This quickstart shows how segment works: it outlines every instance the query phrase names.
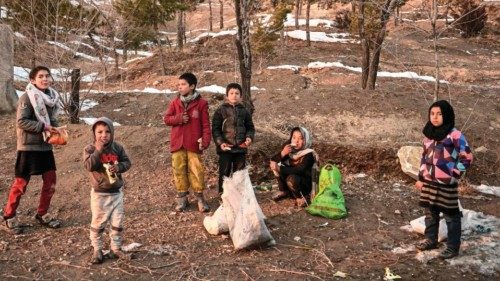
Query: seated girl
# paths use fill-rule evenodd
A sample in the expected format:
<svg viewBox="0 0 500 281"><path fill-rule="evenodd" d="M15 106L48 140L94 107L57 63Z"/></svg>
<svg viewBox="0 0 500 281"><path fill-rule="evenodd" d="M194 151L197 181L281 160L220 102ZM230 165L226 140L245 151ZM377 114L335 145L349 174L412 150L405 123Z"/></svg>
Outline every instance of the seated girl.
<svg viewBox="0 0 500 281"><path fill-rule="evenodd" d="M289 197L295 198L297 206L304 207L308 204L312 186L312 174L313 166L317 167L318 157L315 151L311 149L312 139L308 131L302 127L296 127L292 129L289 140L285 143L280 153L272 157L270 163L270 168L276 176L278 183L279 192L271 198L276 201Z"/></svg>

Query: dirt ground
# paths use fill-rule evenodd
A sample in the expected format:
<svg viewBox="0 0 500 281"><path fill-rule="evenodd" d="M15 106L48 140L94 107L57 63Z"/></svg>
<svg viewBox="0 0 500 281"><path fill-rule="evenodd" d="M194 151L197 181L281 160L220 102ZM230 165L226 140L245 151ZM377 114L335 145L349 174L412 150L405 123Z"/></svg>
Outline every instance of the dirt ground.
<svg viewBox="0 0 500 281"><path fill-rule="evenodd" d="M257 198L268 220L268 226L278 245L268 248L257 248L235 252L229 236L210 236L202 226L204 216L192 206L187 213L174 213L174 189L168 148L170 130L162 123L162 116L172 95L135 93L113 94L108 92L118 89L141 89L155 85L160 89L175 89L176 77L183 71L193 71L200 79L200 86L216 84L222 86L237 80L233 38L219 37L188 46L185 52L168 52L169 75L159 75L160 65L156 56L132 63L122 72L123 80L108 84L101 94L85 94L82 98L96 100L100 104L79 116L107 116L121 124L116 130L116 140L124 145L132 161L132 169L126 173L124 245L139 243L143 245L133 250L136 258L131 261L106 260L102 265L87 265L92 251L88 237L90 220L88 177L82 166L82 149L91 140L90 125L69 123L66 116L59 117L69 127L70 139L68 145L55 148L58 182L50 211L65 223L60 230L44 229L34 221L41 183L41 177L33 177L18 209L19 219L28 226L25 234L15 236L0 230L0 279L61 280L341 280L333 275L338 271L346 273L348 280L382 280L385 266L406 280L493 280L499 276L498 229L494 230L496 267L488 275L480 270L481 255L475 264L460 266L436 259L423 263L415 258L415 250L400 255L391 251L397 247L406 247L420 241L424 236L400 230L401 226L422 215L413 181L401 172L396 152L402 145L420 145L428 107L432 101L433 83L403 78L378 78L376 91L363 91L359 86L359 74L340 68L309 69L304 66L313 61L332 62L339 61L350 66L358 66L360 61L358 44L314 43L307 49L304 42L290 39L280 43L275 55L254 64L253 85L265 90L254 91L256 139L249 152L250 174L254 185L273 185L272 175L267 168L269 158L286 139L289 129L299 124L309 128L313 135L315 148L324 162L330 161L339 166L343 174L342 186L349 214L347 218L336 221L311 216L288 200L276 203L271 200L272 192L256 191ZM499 52L498 36L490 34L467 40L450 31L440 42L443 78L449 82L441 97L451 101L455 109L457 127L463 131L473 149L474 162L460 186L461 203L465 208L500 217L499 198L476 193L469 185L500 185L499 168L500 107L498 102ZM423 34L407 26L391 27L382 53L381 69L385 71L413 71L423 75L433 75L432 43ZM0 115L0 188L0 198L5 202L13 177L15 158L15 114ZM207 196L213 212L219 205L216 188L217 176L217 158L213 144L205 153ZM202 93L210 103L210 113L223 101L217 94ZM300 71L266 69L267 65L300 64ZM475 249L463 247L462 256L472 255Z"/></svg>

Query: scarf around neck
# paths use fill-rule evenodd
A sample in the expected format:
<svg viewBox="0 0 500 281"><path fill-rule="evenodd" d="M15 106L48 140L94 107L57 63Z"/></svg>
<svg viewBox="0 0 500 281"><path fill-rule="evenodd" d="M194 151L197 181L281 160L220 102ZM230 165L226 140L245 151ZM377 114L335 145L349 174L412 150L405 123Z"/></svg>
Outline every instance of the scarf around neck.
<svg viewBox="0 0 500 281"><path fill-rule="evenodd" d="M53 116L57 116L58 112L60 108L59 101L60 101L59 94L54 89L49 87L46 92L43 92L31 83L29 83L26 88L26 93L28 96L35 113L35 115L38 121L44 123L44 125L51 125L50 121L50 117L47 110L47 107L53 108ZM44 140L48 139L49 133L44 131L43 134Z"/></svg>
<svg viewBox="0 0 500 281"><path fill-rule="evenodd" d="M428 138L437 141L441 141L452 131L455 126L455 117L453 108L448 102L444 100L440 100L435 102L429 107L428 114L429 119L423 129L423 134ZM443 123L440 127L435 127L430 121L430 113L432 108L439 107L441 111L443 119Z"/></svg>
<svg viewBox="0 0 500 281"><path fill-rule="evenodd" d="M302 149L290 153L289 156L291 159L296 160L310 153L313 153L316 159L316 161L318 157L315 151L311 148L312 144L312 138L310 134L306 128L302 127L296 127L292 129L289 142L291 142L291 137L292 139L293 132L299 130L302 135L304 141L304 145Z"/></svg>
<svg viewBox="0 0 500 281"><path fill-rule="evenodd" d="M194 90L193 94L186 96L184 96L180 95L180 98L183 104L186 106L192 101L194 100L200 96L199 92L195 91Z"/></svg>

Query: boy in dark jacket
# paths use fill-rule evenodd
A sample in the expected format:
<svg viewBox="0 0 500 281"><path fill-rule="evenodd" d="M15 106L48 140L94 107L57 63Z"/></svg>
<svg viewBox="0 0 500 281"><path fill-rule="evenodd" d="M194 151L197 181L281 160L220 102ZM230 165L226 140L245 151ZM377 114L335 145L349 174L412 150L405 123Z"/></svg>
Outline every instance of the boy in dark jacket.
<svg viewBox="0 0 500 281"><path fill-rule="evenodd" d="M125 172L130 168L131 163L124 149L121 145L114 141L114 131L113 122L105 117L101 117L94 123L92 128L94 140L93 144L87 145L84 150L83 159L85 168L90 174L92 188L91 193L91 206L92 218L90 230L90 238L94 251L92 256L91 263L98 264L103 262L102 243L102 234L107 223L109 222L111 227L110 237L111 241L110 245L111 249L109 256L111 258L122 258L129 259L131 256L121 251L124 212L123 207L123 195L122 188L124 184L121 173Z"/></svg>
<svg viewBox="0 0 500 281"><path fill-rule="evenodd" d="M216 147L217 154L219 155L219 193L223 193L223 181L224 177L228 177L234 172L245 168L246 164L246 157L247 149L254 140L255 130L251 115L241 103L241 95L242 89L240 85L236 83L230 83L226 88L226 102L219 107L214 114L212 121L212 134Z"/></svg>
<svg viewBox="0 0 500 281"><path fill-rule="evenodd" d="M176 212L182 212L188 207L188 189L191 185L197 199L199 212L209 212L209 207L203 196L203 191L205 187L204 176L204 168L201 156L203 150L205 150L210 145L210 125L207 100L206 102L195 89L197 84L197 77L191 73L184 73L179 77L178 86L179 96L171 101L164 116L164 121L166 125L172 127L170 137L170 150L172 154L172 165L174 176L175 185L177 190L177 201Z"/></svg>

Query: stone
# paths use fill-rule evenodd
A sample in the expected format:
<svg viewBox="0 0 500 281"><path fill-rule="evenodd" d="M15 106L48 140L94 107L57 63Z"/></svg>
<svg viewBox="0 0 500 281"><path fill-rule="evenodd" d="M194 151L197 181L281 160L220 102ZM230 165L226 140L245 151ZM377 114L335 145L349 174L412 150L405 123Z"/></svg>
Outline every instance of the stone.
<svg viewBox="0 0 500 281"><path fill-rule="evenodd" d="M14 45L13 34L12 30L9 26L4 24L0 24L0 112L13 112L16 110L16 106L18 98L13 85L13 69Z"/></svg>
<svg viewBox="0 0 500 281"><path fill-rule="evenodd" d="M418 180L418 176L423 149L421 146L403 146L398 150L397 155L398 156L402 171L406 174L413 178L413 179Z"/></svg>

